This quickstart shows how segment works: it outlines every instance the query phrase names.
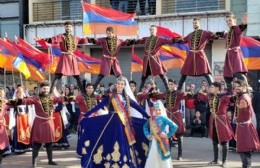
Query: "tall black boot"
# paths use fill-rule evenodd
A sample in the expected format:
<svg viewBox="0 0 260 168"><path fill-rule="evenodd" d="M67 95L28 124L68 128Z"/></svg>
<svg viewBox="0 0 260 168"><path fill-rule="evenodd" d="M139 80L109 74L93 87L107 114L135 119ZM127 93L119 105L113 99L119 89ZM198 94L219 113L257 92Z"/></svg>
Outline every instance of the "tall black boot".
<svg viewBox="0 0 260 168"><path fill-rule="evenodd" d="M208 164L212 165L216 165L219 164L219 153L218 142L214 141L213 142L213 146L214 160Z"/></svg>
<svg viewBox="0 0 260 168"><path fill-rule="evenodd" d="M50 89L50 95L53 91L53 88L56 87L57 83L59 79L56 75L54 79L52 82Z"/></svg>
<svg viewBox="0 0 260 168"><path fill-rule="evenodd" d="M48 157L48 164L51 165L57 165L57 163L55 162L53 162L52 148L52 144L51 143L47 143L46 145L46 149Z"/></svg>
<svg viewBox="0 0 260 168"><path fill-rule="evenodd" d="M182 160L182 156L183 144L183 136L181 135L177 137L178 145L178 155L177 160Z"/></svg>
<svg viewBox="0 0 260 168"><path fill-rule="evenodd" d="M232 94L232 82L233 78L229 77L226 77L224 78L227 86L227 92L228 94Z"/></svg>
<svg viewBox="0 0 260 168"><path fill-rule="evenodd" d="M76 81L78 86L80 90L82 95L85 96L86 95L86 91L85 90L83 87L82 83L80 79L80 76L78 75L73 77L77 80Z"/></svg>
<svg viewBox="0 0 260 168"><path fill-rule="evenodd" d="M94 89L95 91L97 87L100 83L104 77L104 75L99 74L94 84Z"/></svg>
<svg viewBox="0 0 260 168"><path fill-rule="evenodd" d="M139 91L142 91L143 88L146 80L148 77L149 76L142 76L141 81L141 82L140 86Z"/></svg>
<svg viewBox="0 0 260 168"><path fill-rule="evenodd" d="M206 79L208 81L209 87L214 81L214 80L211 74L208 74L204 75Z"/></svg>
<svg viewBox="0 0 260 168"><path fill-rule="evenodd" d="M160 74L162 75L159 75L163 82L166 89L167 92L169 90L168 83L168 79L166 75L164 74Z"/></svg>
<svg viewBox="0 0 260 168"><path fill-rule="evenodd" d="M32 159L32 168L37 168L37 160L40 148L41 148L41 144L40 144L36 143L38 144L33 144Z"/></svg>
<svg viewBox="0 0 260 168"><path fill-rule="evenodd" d="M183 84L185 81L187 76L186 75L182 75L178 85L178 91L181 91L182 89Z"/></svg>
<svg viewBox="0 0 260 168"><path fill-rule="evenodd" d="M0 168L2 164L2 158L4 153L4 149L2 150L0 150Z"/></svg>
<svg viewBox="0 0 260 168"><path fill-rule="evenodd" d="M241 158L242 164L242 168L251 168L251 152L241 152L239 153Z"/></svg>
<svg viewBox="0 0 260 168"><path fill-rule="evenodd" d="M225 142L221 144L222 146L222 167L226 168L227 167L227 163L228 151L228 144L229 143Z"/></svg>

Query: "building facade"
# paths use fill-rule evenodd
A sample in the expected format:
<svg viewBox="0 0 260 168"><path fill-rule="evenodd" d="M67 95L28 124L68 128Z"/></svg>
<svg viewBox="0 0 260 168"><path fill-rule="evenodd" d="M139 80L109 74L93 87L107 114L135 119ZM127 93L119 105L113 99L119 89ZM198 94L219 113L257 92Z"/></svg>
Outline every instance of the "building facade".
<svg viewBox="0 0 260 168"><path fill-rule="evenodd" d="M148 0L139 0L134 1L130 0L128 3L128 11L135 11L139 14L136 18L138 22L138 37L119 37L122 38L141 38L149 35L149 29L150 25L156 25L168 28L184 36L193 31L192 24L192 20L195 16L201 18L202 24L202 29L209 30L214 32L228 30L225 21L226 14L232 11L240 18L244 12L248 12L250 18L246 35L253 36L259 36L260 28L259 18L260 16L259 11L260 5L258 0L157 0L152 12L150 8L151 6ZM74 34L78 36L83 36L82 31L82 12L80 0L30 0L28 5L29 17L29 24L24 25L25 39L32 44L36 45L32 37L49 37L64 32L63 23L67 20L72 20L74 24ZM217 68L219 66L223 66L225 55L225 42L221 39L207 45L206 50L207 55L212 68L213 73L217 79L220 73ZM118 59L120 63L123 73L125 76L139 82L141 77L141 73L130 74L131 50L130 46L122 48ZM102 6L117 8L120 2L115 0L84 0L89 2L98 4ZM87 45L83 47L83 51L95 57L102 57L102 52L98 46ZM180 77L179 73L180 69L173 69L168 71L168 77L178 81ZM136 46L135 49L136 54L143 58L143 46ZM188 83L193 82L198 83L202 78L194 81L192 77L188 79ZM110 77L104 80L105 85L114 77ZM94 78L95 81L96 75L92 75L89 80ZM95 37L100 37L105 35L101 34L99 35L95 35ZM158 80L158 86L162 85L160 80ZM238 21L240 24L240 19Z"/></svg>

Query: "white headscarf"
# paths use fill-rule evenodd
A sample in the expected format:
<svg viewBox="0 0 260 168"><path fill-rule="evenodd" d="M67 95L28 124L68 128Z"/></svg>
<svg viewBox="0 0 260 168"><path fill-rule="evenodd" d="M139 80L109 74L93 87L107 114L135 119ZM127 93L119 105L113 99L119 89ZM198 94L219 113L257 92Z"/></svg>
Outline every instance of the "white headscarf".
<svg viewBox="0 0 260 168"><path fill-rule="evenodd" d="M133 101L137 102L135 97L131 89L128 81L127 78L123 77L125 81L125 86L124 90L127 95L128 95L130 99L135 100ZM135 110L134 108L130 107L130 115L133 117L140 118L144 118L142 114Z"/></svg>
<svg viewBox="0 0 260 168"><path fill-rule="evenodd" d="M161 100L156 100L153 105L154 109L157 108L161 109L161 116L167 117L166 110Z"/></svg>

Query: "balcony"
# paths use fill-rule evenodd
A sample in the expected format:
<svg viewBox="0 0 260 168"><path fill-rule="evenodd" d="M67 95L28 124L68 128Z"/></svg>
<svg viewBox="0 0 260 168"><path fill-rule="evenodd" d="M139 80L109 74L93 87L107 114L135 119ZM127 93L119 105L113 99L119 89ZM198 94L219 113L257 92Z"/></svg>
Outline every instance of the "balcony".
<svg viewBox="0 0 260 168"><path fill-rule="evenodd" d="M139 15L146 15L144 16L151 15L149 16L156 15L178 14L191 13L189 12L195 13L220 11L224 11L227 7L226 0L168 0L158 1L154 0L154 2L151 0L141 0L137 1L133 0L129 1L109 0L111 1L105 0L96 0L95 3L105 7L109 7L126 12L131 13L135 12ZM81 4L80 0L58 0L40 1L34 0L31 4L32 12L30 17L31 17L30 21L33 22L63 21L64 20L82 20L82 11ZM84 2L88 2L91 0L84 0Z"/></svg>

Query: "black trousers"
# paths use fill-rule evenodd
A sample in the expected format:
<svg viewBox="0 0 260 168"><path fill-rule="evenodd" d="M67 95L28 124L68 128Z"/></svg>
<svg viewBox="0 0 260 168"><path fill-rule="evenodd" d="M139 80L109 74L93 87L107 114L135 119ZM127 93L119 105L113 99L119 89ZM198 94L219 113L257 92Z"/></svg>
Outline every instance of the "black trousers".
<svg viewBox="0 0 260 168"><path fill-rule="evenodd" d="M42 145L42 143L34 143L33 145L32 160L32 164L35 165L37 164L37 159L39 152L40 149ZM46 146L46 150L48 158L49 163L53 162L52 151L52 143L46 143L45 146Z"/></svg>
<svg viewBox="0 0 260 168"><path fill-rule="evenodd" d="M5 150L3 149L4 150L0 150L0 167L2 163L2 158Z"/></svg>
<svg viewBox="0 0 260 168"><path fill-rule="evenodd" d="M50 94L51 93L53 92L53 88L57 85L58 80L60 80L63 75L64 74L56 73L53 81L52 82L50 90ZM82 83L80 79L80 77L81 76L77 75L72 76L76 79L77 83L78 86L82 94L85 95L85 91L82 85Z"/></svg>
<svg viewBox="0 0 260 168"><path fill-rule="evenodd" d="M239 153L242 163L242 168L251 168L251 159L252 153L250 152L241 152Z"/></svg>
<svg viewBox="0 0 260 168"><path fill-rule="evenodd" d="M222 148L222 163L223 163L227 162L228 152L228 142L219 142L217 134L217 132L215 124L213 124L213 138L212 140L213 146L214 160L212 161L217 162L219 159L219 149L218 144L221 144Z"/></svg>

